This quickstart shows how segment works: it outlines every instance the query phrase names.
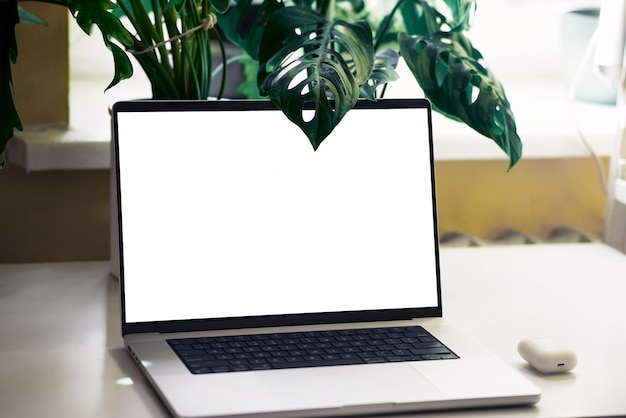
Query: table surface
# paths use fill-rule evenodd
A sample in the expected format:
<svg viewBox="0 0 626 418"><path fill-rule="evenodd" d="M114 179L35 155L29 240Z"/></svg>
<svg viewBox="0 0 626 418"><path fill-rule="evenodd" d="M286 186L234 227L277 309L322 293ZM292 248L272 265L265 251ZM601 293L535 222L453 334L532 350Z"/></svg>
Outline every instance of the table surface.
<svg viewBox="0 0 626 418"><path fill-rule="evenodd" d="M419 416L561 417L626 415L626 256L600 243L558 244L441 249L441 264L444 319L428 319L427 323L450 324L462 329L542 388L543 398L536 406L438 413ZM10 417L168 417L166 410L124 349L120 333L118 281L108 274L109 266L106 262L0 265L0 415ZM570 374L540 375L527 366L517 353L517 343L522 337L553 336L572 347L578 354L579 364Z"/></svg>

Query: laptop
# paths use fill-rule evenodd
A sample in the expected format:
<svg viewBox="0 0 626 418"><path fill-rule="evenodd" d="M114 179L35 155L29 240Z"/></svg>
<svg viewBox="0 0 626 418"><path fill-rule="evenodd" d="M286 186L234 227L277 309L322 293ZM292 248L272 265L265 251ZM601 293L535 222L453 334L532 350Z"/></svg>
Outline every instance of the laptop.
<svg viewBox="0 0 626 418"><path fill-rule="evenodd" d="M126 348L174 417L307 417L389 413L536 403L541 391L514 370L455 329L439 324L442 314L430 104L424 99L386 99L359 102L315 152L301 130L268 101L143 101L115 103L113 117L118 206L122 332ZM308 109L302 117L311 119Z"/></svg>

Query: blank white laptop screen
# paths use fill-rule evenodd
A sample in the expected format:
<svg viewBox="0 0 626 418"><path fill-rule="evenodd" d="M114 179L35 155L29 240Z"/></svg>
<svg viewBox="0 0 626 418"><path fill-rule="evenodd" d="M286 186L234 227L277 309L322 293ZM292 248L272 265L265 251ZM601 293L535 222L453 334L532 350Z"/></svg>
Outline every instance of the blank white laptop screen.
<svg viewBox="0 0 626 418"><path fill-rule="evenodd" d="M117 117L125 308L126 323L194 319L432 307L438 306L436 248L436 221L434 217L428 109L396 108L352 110L315 152L303 133L278 110L263 110L118 112Z"/></svg>

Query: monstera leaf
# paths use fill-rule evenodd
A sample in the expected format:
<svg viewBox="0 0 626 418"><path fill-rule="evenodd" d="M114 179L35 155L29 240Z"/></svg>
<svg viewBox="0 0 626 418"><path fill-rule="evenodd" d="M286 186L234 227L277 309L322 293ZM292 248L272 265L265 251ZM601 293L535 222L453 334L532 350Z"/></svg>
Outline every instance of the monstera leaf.
<svg viewBox="0 0 626 418"><path fill-rule="evenodd" d="M267 95L284 112L287 117L301 128L316 149L358 100L360 88L369 79L374 62L374 53L371 28L366 22L349 23L342 21L329 21L313 10L297 7L285 7L272 14L265 29L259 53L259 89L262 95ZM313 109L312 117L307 117L305 109Z"/></svg>
<svg viewBox="0 0 626 418"><path fill-rule="evenodd" d="M371 100L376 100L377 87L383 86L390 82L397 80L399 76L395 70L399 61L399 53L393 50L388 48L375 55L373 70L368 81L361 87L361 97L370 99Z"/></svg>
<svg viewBox="0 0 626 418"><path fill-rule="evenodd" d="M510 159L509 169L521 158L522 144L516 130L515 120L503 88L488 69L481 64L482 56L461 32L439 33L429 37L401 35L399 41L402 55L410 69L435 109L452 118L462 121L480 133L494 140Z"/></svg>
<svg viewBox="0 0 626 418"><path fill-rule="evenodd" d="M450 32L464 31L470 28L472 19L476 8L475 0L444 0L452 15L447 20L447 22L456 22L450 30Z"/></svg>
<svg viewBox="0 0 626 418"><path fill-rule="evenodd" d="M124 79L130 78L133 73L132 65L124 50L111 41L111 37L116 39L121 42L126 46L131 46L133 41L130 35L116 16L110 12L118 6L108 0L96 0L90 1L68 0L68 6L77 23L85 33L90 34L92 26L95 25L99 28L103 35L103 40L108 49L112 52L114 60L114 77L107 89L112 87Z"/></svg>
<svg viewBox="0 0 626 418"><path fill-rule="evenodd" d="M238 0L224 15L219 17L219 26L229 40L246 52L248 56L255 60L258 60L259 50L263 31L271 14L284 6L282 2L278 0L265 0L259 4L253 3L253 0Z"/></svg>

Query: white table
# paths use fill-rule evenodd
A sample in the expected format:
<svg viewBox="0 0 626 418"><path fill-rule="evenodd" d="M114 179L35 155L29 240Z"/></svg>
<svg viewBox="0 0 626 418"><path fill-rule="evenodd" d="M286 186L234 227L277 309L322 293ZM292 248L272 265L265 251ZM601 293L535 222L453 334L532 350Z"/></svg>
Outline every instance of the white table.
<svg viewBox="0 0 626 418"><path fill-rule="evenodd" d="M432 416L455 416L560 417L626 415L626 256L602 244L563 244L443 249L441 255L444 319L428 319L426 323L452 324L466 331L542 388L544 398L534 407L481 410L427 415ZM102 262L0 265L0 415L8 417L167 417L167 412L124 350L119 330L118 282L108 275L108 263ZM571 374L543 377L532 371L517 354L516 344L523 337L552 335L571 345L578 352L579 364Z"/></svg>

